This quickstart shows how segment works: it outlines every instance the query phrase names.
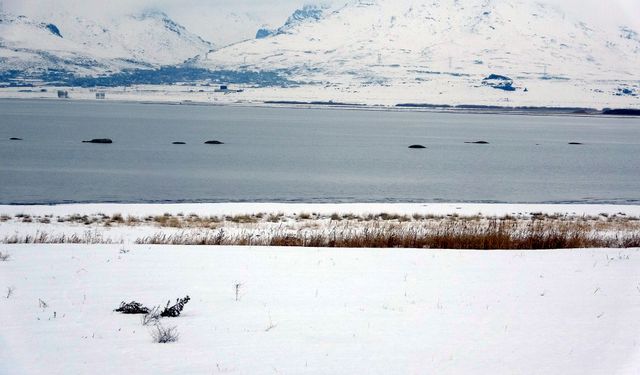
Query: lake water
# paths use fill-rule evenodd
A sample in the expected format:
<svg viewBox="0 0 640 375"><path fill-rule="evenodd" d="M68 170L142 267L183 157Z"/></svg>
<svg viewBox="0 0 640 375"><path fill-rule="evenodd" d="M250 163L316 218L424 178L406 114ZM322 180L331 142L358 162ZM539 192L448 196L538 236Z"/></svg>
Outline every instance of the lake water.
<svg viewBox="0 0 640 375"><path fill-rule="evenodd" d="M405 202L640 203L640 119L400 112L167 105L99 102L0 100L0 203L127 202L203 202L256 201L293 202ZM80 141L93 138L112 138L112 145L88 144ZM226 143L218 146L205 145L204 141L216 139ZM423 150L410 150L407 146L418 143L428 147ZM485 139L490 145L464 144ZM187 145L172 145L172 141L185 141ZM567 145L573 141L585 143L581 146ZM9 141L9 137L20 137L24 141Z"/></svg>

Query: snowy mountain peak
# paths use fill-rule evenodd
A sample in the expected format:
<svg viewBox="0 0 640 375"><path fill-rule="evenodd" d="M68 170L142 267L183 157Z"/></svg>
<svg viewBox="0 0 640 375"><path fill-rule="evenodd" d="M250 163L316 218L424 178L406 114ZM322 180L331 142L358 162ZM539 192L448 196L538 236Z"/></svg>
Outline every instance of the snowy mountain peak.
<svg viewBox="0 0 640 375"><path fill-rule="evenodd" d="M288 18L285 22L284 25L277 29L271 29L266 26L264 26L257 31L256 35L256 39L261 39L276 35L288 33L296 27L302 24L310 22L315 22L320 20L327 14L327 10L331 8L327 6L309 5L305 5L303 8L295 10Z"/></svg>
<svg viewBox="0 0 640 375"><path fill-rule="evenodd" d="M392 64L407 68L470 73L492 73L485 70L502 70L512 74L527 73L542 73L545 67L556 76L572 76L577 64L587 74L608 76L613 72L630 72L638 58L633 52L637 50L638 34L627 26L617 30L601 30L574 19L551 6L532 1L510 0L501 1L483 0L460 1L456 0L425 1L413 0L386 1L357 0L334 12L328 12L312 6L295 12L281 29L271 34L269 40L250 41L232 46L210 55L211 62L215 65L235 64L233 55L249 59L258 69L300 67L312 64L315 71L322 65L333 71L363 71L378 70L380 65Z"/></svg>
<svg viewBox="0 0 640 375"><path fill-rule="evenodd" d="M295 26L301 23L311 21L316 21L320 20L323 16L325 11L328 7L324 6L310 5L306 5L301 9L296 10L287 20L284 25L284 27L290 28Z"/></svg>
<svg viewBox="0 0 640 375"><path fill-rule="evenodd" d="M124 69L150 68L178 64L196 55L204 53L212 49L213 45L194 34L161 12L146 12L141 14L124 16L108 21L98 21L75 16L67 13L54 14L47 20L33 20L27 17L4 14L0 17L0 59L3 71L14 70L33 72L54 70L69 72L80 75L93 75L120 71Z"/></svg>

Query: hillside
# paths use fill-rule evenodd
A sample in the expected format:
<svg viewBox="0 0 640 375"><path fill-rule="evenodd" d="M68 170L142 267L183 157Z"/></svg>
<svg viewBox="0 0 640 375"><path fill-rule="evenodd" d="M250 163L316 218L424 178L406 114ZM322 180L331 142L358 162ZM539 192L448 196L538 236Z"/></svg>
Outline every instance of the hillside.
<svg viewBox="0 0 640 375"><path fill-rule="evenodd" d="M178 64L194 56L208 51L213 48L212 44L193 34L161 12L148 12L114 19L107 23L103 23L66 14L57 14L46 20L36 20L21 16L0 14L0 61L2 65L2 71L17 70L26 73L46 72L51 70L72 72L77 75L95 75L112 73L127 69L155 68L161 66Z"/></svg>
<svg viewBox="0 0 640 375"><path fill-rule="evenodd" d="M637 32L624 24L605 29L589 25L553 7L531 1L513 0L502 1L482 0L462 1L452 0L428 1L409 0L393 1L358 0L336 9L311 8L290 18L282 28L261 34L261 38L229 46L195 60L197 66L213 69L282 70L294 81L331 90L340 98L356 100L369 94L419 100L424 99L446 103L455 99L477 101L489 94L492 103L496 101L536 102L554 92L564 91L564 95L577 98L575 104L606 103L609 97L624 97L632 103L637 102L638 86L637 68L640 64L640 38ZM411 90L412 96L398 91ZM420 94L421 90L430 92L427 96Z"/></svg>

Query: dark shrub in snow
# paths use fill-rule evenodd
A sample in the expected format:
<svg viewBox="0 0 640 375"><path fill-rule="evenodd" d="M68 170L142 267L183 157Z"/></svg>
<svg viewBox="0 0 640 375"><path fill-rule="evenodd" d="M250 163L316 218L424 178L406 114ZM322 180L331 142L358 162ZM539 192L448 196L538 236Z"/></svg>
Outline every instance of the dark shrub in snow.
<svg viewBox="0 0 640 375"><path fill-rule="evenodd" d="M113 311L119 312L125 314L148 314L150 311L150 309L135 301L130 302L126 304L123 300L120 305L121 306Z"/></svg>
<svg viewBox="0 0 640 375"><path fill-rule="evenodd" d="M162 312L160 313L161 317L179 317L184 307L189 301L191 297L187 296L186 297L182 299L178 298L173 306L168 306L170 305L170 301L168 301L166 306Z"/></svg>

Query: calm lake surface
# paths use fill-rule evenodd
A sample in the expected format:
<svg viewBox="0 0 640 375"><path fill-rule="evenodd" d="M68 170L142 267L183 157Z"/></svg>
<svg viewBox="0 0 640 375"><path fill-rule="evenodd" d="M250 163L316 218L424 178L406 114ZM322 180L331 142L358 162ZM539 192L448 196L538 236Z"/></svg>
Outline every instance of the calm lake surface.
<svg viewBox="0 0 640 375"><path fill-rule="evenodd" d="M399 112L166 105L99 102L0 100L0 204L23 204L78 202L208 202L251 201L300 202L405 202L640 203L640 119ZM112 145L88 144L80 141L93 138L112 138ZM206 140L220 140L227 144L217 146L204 145ZM409 150L408 146L416 143L428 146L423 150ZM476 140L489 141L489 145L464 144ZM24 141L9 141L9 137L20 137ZM187 145L171 145L175 141L185 141ZM571 146L568 142L583 142L582 146Z"/></svg>

